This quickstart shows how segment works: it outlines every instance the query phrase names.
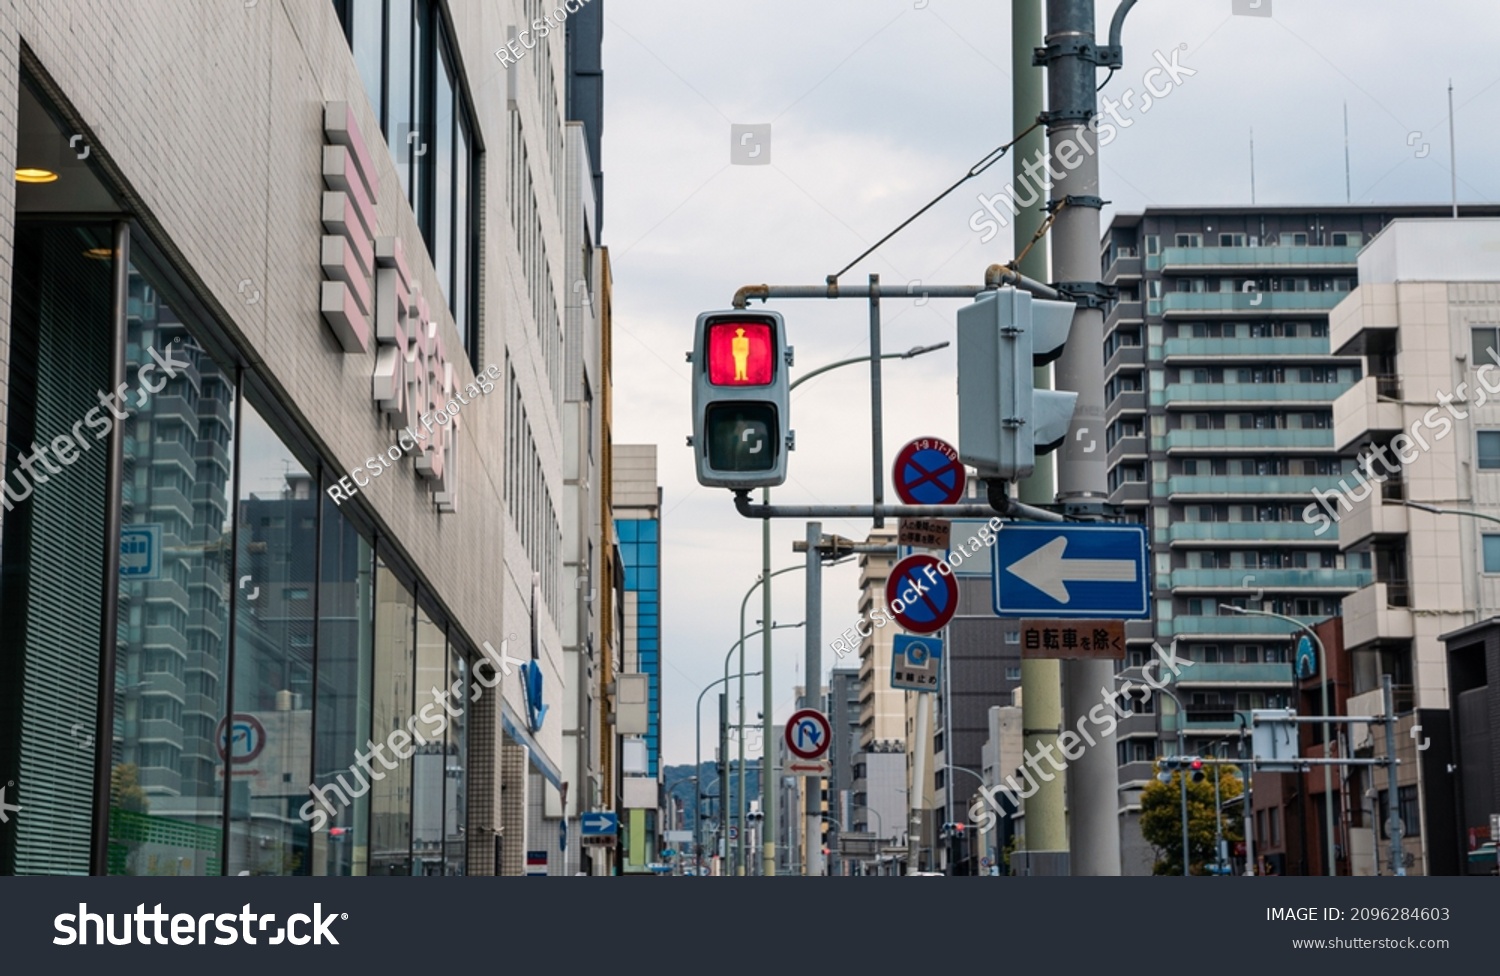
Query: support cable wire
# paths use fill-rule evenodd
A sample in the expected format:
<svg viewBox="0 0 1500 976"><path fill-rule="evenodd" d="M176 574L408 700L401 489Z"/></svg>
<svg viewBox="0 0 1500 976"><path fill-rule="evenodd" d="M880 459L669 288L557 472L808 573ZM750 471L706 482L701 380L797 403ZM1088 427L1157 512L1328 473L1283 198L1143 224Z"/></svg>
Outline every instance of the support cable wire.
<svg viewBox="0 0 1500 976"><path fill-rule="evenodd" d="M999 146L984 156L969 169L966 174L917 211L844 267L828 278L829 282L833 283L845 273L873 252L967 181L979 175L1001 159L1017 143L1040 126L1041 122L1037 121L1018 134L1006 143Z"/></svg>

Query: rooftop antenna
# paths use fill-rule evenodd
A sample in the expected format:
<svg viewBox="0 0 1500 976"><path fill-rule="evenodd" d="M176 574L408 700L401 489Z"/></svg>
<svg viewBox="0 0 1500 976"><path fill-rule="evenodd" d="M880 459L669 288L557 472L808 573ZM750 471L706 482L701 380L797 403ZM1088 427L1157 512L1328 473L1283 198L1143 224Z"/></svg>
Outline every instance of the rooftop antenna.
<svg viewBox="0 0 1500 976"><path fill-rule="evenodd" d="M1453 85L1450 77L1448 89L1450 144L1450 168L1452 203L1452 216L1454 220L1458 218L1455 135L1455 122L1453 106Z"/></svg>
<svg viewBox="0 0 1500 976"><path fill-rule="evenodd" d="M1351 203L1350 162L1349 133L1348 122L1347 101L1345 101L1343 108L1345 161L1346 177L1346 204Z"/></svg>
<svg viewBox="0 0 1500 976"><path fill-rule="evenodd" d="M1249 147L1250 151L1250 167L1251 201L1253 207L1256 203L1255 180L1255 161L1254 150L1253 125L1250 129Z"/></svg>

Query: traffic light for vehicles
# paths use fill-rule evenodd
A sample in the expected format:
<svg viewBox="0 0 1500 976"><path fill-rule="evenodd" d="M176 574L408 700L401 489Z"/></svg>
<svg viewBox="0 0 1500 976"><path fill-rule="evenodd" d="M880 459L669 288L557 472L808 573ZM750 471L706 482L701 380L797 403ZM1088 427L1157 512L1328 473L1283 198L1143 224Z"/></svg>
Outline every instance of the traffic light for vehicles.
<svg viewBox="0 0 1500 976"><path fill-rule="evenodd" d="M1190 776L1192 782L1197 783L1203 782L1205 778L1204 763L1199 756L1174 756L1159 759L1157 764L1159 770L1157 779L1164 783L1169 783L1172 778L1172 771L1180 770L1184 776Z"/></svg>
<svg viewBox="0 0 1500 976"><path fill-rule="evenodd" d="M957 331L959 423L959 452L961 460L975 467L981 478L1016 480L1032 473L1036 456L1057 449L1067 435L1078 393L1034 389L1033 367L1049 363L1060 355L1069 333L1075 308L1074 303L1042 300L1013 288L986 292L958 312Z"/></svg>
<svg viewBox="0 0 1500 976"><path fill-rule="evenodd" d="M786 455L794 443L788 424L790 347L786 345L783 319L778 312L731 310L699 314L692 353L694 429L692 440L700 485L743 489L781 485L786 479Z"/></svg>

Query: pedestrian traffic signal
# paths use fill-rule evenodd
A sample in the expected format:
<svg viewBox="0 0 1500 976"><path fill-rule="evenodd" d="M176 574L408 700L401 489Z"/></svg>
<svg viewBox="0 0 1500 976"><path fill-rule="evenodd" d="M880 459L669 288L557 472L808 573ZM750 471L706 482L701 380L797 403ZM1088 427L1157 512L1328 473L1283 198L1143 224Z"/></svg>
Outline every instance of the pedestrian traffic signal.
<svg viewBox="0 0 1500 976"><path fill-rule="evenodd" d="M702 313L697 319L694 348L689 357L694 366L693 394L694 430L692 439L698 479L701 485L743 489L781 485L786 480L786 454L793 444L788 424L790 348L786 345L783 319L779 313L734 310Z"/></svg>
<svg viewBox="0 0 1500 976"><path fill-rule="evenodd" d="M1066 437L1078 393L1034 389L1033 367L1049 363L1060 355L1069 333L1075 308L1072 303L1034 299L1030 294L1009 288L985 292L958 312L957 337L960 460L977 468L980 478L1014 480L1029 476L1035 467L1035 456L1055 450Z"/></svg>

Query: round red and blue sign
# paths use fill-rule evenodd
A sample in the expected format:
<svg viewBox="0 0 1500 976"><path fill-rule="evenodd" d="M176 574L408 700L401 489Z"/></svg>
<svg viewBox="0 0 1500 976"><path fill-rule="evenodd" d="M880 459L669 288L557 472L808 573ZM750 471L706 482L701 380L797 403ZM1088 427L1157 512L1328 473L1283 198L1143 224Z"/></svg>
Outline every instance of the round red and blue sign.
<svg viewBox="0 0 1500 976"><path fill-rule="evenodd" d="M938 558L925 554L913 554L895 564L887 581L885 591L886 603L893 619L908 632L928 634L939 631L951 621L957 610L958 592L956 577L942 573L943 564Z"/></svg>
<svg viewBox="0 0 1500 976"><path fill-rule="evenodd" d="M963 497L966 481L966 471L956 449L950 444L938 438L919 438L905 445L897 455L893 465L892 478L898 496L905 504L922 505L943 505L956 503Z"/></svg>

